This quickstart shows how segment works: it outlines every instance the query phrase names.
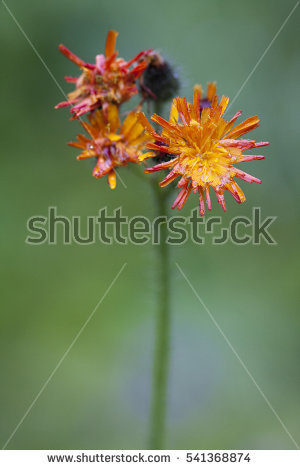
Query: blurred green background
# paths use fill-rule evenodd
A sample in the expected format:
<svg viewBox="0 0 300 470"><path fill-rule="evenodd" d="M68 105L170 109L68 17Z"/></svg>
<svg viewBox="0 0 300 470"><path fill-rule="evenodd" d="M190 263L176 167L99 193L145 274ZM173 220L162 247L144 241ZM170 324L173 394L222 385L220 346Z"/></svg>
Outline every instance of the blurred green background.
<svg viewBox="0 0 300 470"><path fill-rule="evenodd" d="M128 449L145 448L147 439L157 288L152 246L90 245L29 246L25 244L27 219L34 214L47 215L48 206L57 206L58 212L67 215L95 215L106 205L109 212L121 205L128 216L143 214L151 218L154 213L152 194L127 167L119 171L128 188L118 183L116 191L110 191L106 181L92 178L90 165L75 160L76 150L66 146L80 128L78 122L70 122L67 110L54 111L54 105L63 99L61 93L6 10L1 3L1 169L2 280L0 344L1 378L0 398L1 408L0 435L3 445L124 262L128 265L65 360L8 445L11 449ZM240 206L227 196L228 212L224 215L214 198L213 214L222 215L225 227L233 215L251 216L252 207L261 206L263 215L278 215L271 231L279 245L213 246L209 241L201 247L189 243L172 249L172 353L166 448L293 449L294 444L272 412L175 266L179 263L296 441L300 442L299 300L298 273L299 212L297 201L299 194L299 7L294 13L234 103L229 114L241 109L245 118L258 113L262 125L251 135L258 140L269 140L272 144L264 150L266 161L246 163L248 172L264 180L262 185L241 183L248 201ZM193 83L217 80L219 93L233 98L294 6L295 0L279 1L256 0L249 2L213 0L91 1L65 0L48 2L7 0L7 4L61 86L67 93L73 86L64 83L63 76L76 74L78 69L58 52L57 45L63 43L82 58L92 62L95 55L103 51L108 28L120 31L117 45L121 56L129 59L143 48L156 47L176 66L182 82L182 93L190 99ZM191 197L181 215L186 215L197 203L197 197Z"/></svg>

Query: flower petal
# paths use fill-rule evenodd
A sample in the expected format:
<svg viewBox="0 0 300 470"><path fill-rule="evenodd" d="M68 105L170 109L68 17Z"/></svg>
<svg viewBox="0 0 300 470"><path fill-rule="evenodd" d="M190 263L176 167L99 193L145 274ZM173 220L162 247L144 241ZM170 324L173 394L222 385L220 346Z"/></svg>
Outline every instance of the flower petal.
<svg viewBox="0 0 300 470"><path fill-rule="evenodd" d="M118 36L118 32L117 32L113 30L109 30L106 41L105 50L105 55L107 58L112 56L115 52L115 48L117 36Z"/></svg>

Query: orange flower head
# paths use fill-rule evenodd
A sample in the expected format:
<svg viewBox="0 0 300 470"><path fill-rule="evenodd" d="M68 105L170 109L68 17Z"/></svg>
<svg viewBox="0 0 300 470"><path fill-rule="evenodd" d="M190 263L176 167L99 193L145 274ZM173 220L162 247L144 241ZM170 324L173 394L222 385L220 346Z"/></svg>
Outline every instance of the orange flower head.
<svg viewBox="0 0 300 470"><path fill-rule="evenodd" d="M88 138L81 134L77 135L78 141L68 143L72 146L83 150L81 154L76 158L79 160L94 157L97 161L93 171L93 176L100 178L107 174L108 176L108 182L111 189L116 188L116 178L115 167L123 166L127 166L129 162L140 163L139 159L142 154L141 150L145 148L145 143L149 141L149 137L144 133L144 128L138 119L137 113L130 112L121 126L118 111L118 106L109 103L105 114L103 110L96 110L88 116L89 123L81 121L81 124L91 137Z"/></svg>
<svg viewBox="0 0 300 470"><path fill-rule="evenodd" d="M70 60L81 68L82 74L78 77L65 77L66 81L75 84L75 90L68 94L68 100L58 104L56 108L71 106L71 113L73 113L73 118L78 118L84 114L106 105L109 103L120 104L128 100L134 95L138 93L136 81L147 67L147 63L144 59L152 50L141 51L138 55L128 62L121 58L117 57L118 53L115 49L116 40L118 35L116 31L110 30L107 35L105 51L105 55L101 54L96 56L95 65L85 62L70 51L63 45L59 45L59 50Z"/></svg>
<svg viewBox="0 0 300 470"><path fill-rule="evenodd" d="M156 132L143 113L139 113L139 119L148 133L155 141L146 145L151 150L142 156L140 160L156 157L156 152L170 154L174 157L169 161L158 164L144 171L148 173L167 169L171 170L160 184L162 188L178 177L180 177L177 187L181 189L172 206L181 209L185 203L191 191L199 193L200 214L205 215L205 197L209 211L211 209L211 202L209 192L209 186L213 189L222 208L226 211L224 193L227 189L239 204L246 200L243 192L234 179L239 178L245 181L261 183L259 179L250 175L235 167L236 163L264 159L263 155L246 155L241 152L245 150L268 145L268 142L259 142L238 138L259 126L259 120L257 116L250 117L240 124L234 127L236 119L242 114L240 110L228 122L223 116L229 101L228 97L223 96L219 103L214 84L209 84L206 102L201 101L201 89L198 85L194 87L193 103L188 103L185 97L174 99L171 109L169 122L156 114L152 115L151 119L162 127L161 133ZM207 107L207 101L212 104Z"/></svg>

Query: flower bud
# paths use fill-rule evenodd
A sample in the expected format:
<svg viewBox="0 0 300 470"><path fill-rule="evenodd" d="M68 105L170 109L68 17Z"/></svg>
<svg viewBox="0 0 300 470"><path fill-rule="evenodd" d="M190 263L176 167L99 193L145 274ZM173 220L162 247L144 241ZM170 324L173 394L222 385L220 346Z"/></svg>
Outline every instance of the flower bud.
<svg viewBox="0 0 300 470"><path fill-rule="evenodd" d="M147 56L148 65L140 80L140 85L141 91L145 99L163 102L173 98L178 92L180 84L177 74L169 63L162 58L157 52L153 52Z"/></svg>

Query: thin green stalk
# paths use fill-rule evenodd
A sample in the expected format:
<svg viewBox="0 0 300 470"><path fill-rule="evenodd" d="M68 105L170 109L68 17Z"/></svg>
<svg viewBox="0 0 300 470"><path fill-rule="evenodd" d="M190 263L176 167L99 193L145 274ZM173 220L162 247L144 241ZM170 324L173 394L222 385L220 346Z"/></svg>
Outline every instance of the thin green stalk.
<svg viewBox="0 0 300 470"><path fill-rule="evenodd" d="M158 262L157 282L159 287L158 298L158 308L156 322L156 333L153 372L153 383L151 409L150 434L149 449L163 449L164 441L167 403L167 391L169 370L170 318L170 281L169 258L169 247L166 242L168 234L166 222L160 225L160 241L157 246ZM157 180L153 180L153 188L155 196L155 203L156 211L158 216L167 216L167 209L166 205L168 194L159 188Z"/></svg>

